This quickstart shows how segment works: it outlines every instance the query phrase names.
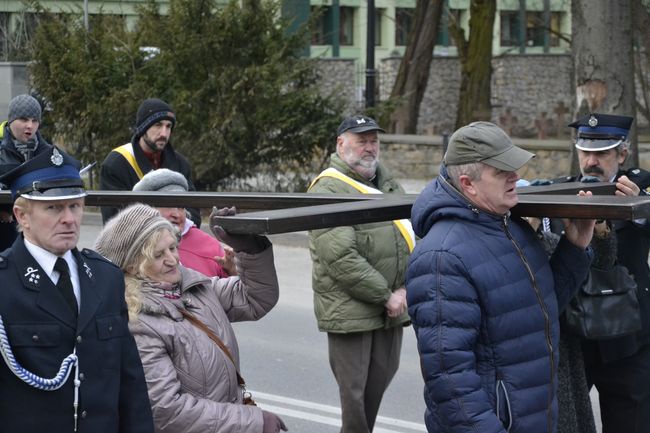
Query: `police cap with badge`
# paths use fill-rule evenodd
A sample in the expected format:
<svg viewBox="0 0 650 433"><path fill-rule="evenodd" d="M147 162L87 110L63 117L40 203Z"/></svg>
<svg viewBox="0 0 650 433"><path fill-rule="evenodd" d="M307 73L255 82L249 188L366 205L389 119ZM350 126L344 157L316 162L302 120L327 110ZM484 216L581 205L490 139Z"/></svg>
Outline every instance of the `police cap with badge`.
<svg viewBox="0 0 650 433"><path fill-rule="evenodd" d="M20 196L32 200L63 200L80 198L86 196L84 185L79 173L80 163L66 153L53 146L52 148L23 163L14 169L0 176L0 182L8 186L11 190L13 200Z"/></svg>
<svg viewBox="0 0 650 433"><path fill-rule="evenodd" d="M577 134L575 146L577 149L585 151L602 151L614 148L618 146L627 139L634 118L627 116L604 114L593 113L583 117L568 125L570 127L577 128Z"/></svg>

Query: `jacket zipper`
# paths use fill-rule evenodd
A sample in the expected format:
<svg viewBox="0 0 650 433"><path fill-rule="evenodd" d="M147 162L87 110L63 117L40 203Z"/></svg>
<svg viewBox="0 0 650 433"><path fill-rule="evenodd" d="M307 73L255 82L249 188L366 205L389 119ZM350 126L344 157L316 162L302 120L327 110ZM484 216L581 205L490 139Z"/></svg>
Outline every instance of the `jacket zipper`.
<svg viewBox="0 0 650 433"><path fill-rule="evenodd" d="M503 225L506 235L514 246L528 273L531 280L532 286L543 314L545 325L545 336L550 359L550 376L551 380L549 386L549 390L547 406L547 431L552 432L552 413L551 413L553 397L553 387L555 374L554 357L554 352L551 337L550 321L548 312L536 282L534 274L531 269L529 264L519 246L510 233L507 220L508 216L506 214L503 218Z"/></svg>
<svg viewBox="0 0 650 433"><path fill-rule="evenodd" d="M498 379L496 383L495 389L496 395L496 414L498 419L500 420L500 400L499 387L503 390L504 397L507 410L508 420L508 424L505 431L509 432L512 426L513 422L509 398L507 390L504 383L503 379Z"/></svg>

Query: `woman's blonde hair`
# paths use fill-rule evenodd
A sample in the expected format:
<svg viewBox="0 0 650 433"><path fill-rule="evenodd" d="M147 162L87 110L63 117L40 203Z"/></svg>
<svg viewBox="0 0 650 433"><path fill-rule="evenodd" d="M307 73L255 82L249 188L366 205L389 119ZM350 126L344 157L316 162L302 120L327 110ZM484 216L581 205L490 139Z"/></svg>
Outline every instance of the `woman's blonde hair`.
<svg viewBox="0 0 650 433"><path fill-rule="evenodd" d="M144 242L141 249L134 254L131 264L126 265L124 273L125 281L125 297L128 309L129 321L136 321L139 313L141 312L143 299L142 294L141 287L144 281L147 280L146 273L147 266L154 260L155 250L157 244L165 233L168 233L177 239L176 233L172 232L166 227L161 227L152 233L150 237Z"/></svg>

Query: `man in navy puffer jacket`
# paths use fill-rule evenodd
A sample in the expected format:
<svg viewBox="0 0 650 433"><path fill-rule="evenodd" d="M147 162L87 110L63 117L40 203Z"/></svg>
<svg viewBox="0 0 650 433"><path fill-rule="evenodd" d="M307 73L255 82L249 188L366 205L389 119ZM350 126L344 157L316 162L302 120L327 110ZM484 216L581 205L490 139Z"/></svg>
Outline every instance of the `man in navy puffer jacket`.
<svg viewBox="0 0 650 433"><path fill-rule="evenodd" d="M425 386L426 423L429 433L503 433L552 433L556 431L557 417L556 397L559 329L558 315L587 276L591 258L589 247L595 220L565 220L565 233L550 261L530 226L520 218L511 217L509 210L518 202L515 184L519 177L516 172L535 155L513 145L504 131L489 122L476 122L459 129L452 135L439 177L427 186L413 206L412 221L416 233L421 239L410 259L406 282L409 310L417 337Z"/></svg>

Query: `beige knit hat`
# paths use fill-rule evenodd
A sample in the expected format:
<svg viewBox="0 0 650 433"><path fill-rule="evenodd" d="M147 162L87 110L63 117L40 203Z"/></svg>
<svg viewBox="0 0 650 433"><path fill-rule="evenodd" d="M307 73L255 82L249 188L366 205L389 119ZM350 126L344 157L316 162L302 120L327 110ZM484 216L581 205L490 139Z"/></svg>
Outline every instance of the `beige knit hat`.
<svg viewBox="0 0 650 433"><path fill-rule="evenodd" d="M177 233L171 223L161 216L158 210L147 205L136 203L124 209L109 221L97 237L95 244L95 250L104 256L124 271L134 258L140 251L149 237L155 232L160 229L166 228L173 234Z"/></svg>

